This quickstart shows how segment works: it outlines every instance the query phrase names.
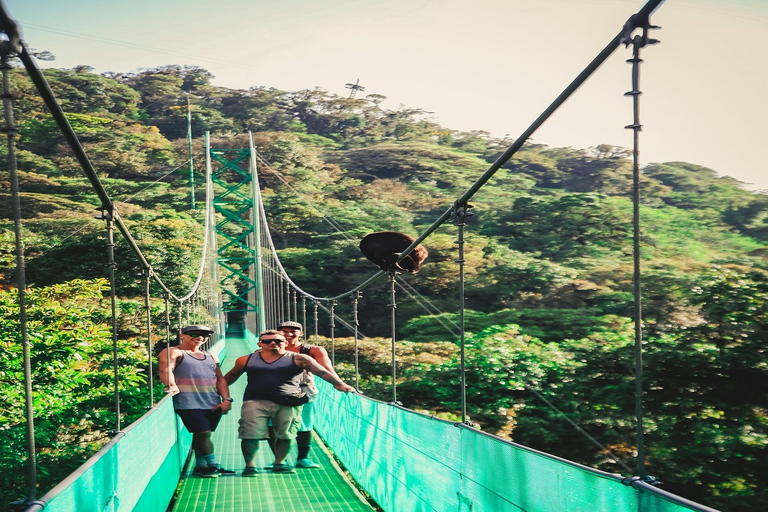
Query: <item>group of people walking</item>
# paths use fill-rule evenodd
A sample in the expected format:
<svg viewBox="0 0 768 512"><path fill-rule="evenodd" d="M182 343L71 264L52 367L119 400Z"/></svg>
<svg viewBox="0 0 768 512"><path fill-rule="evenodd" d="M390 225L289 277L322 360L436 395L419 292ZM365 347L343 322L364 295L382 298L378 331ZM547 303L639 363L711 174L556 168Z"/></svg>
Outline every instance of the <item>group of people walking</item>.
<svg viewBox="0 0 768 512"><path fill-rule="evenodd" d="M158 356L161 380L167 393L173 395L174 408L185 426L192 434L192 447L196 458L193 475L206 478L234 475L235 471L222 468L216 457L212 437L222 416L230 411L234 400L229 394L229 386L246 373L247 379L239 424L239 436L245 464L242 476L253 477L257 475L256 456L261 440L268 440L274 455L274 462L265 468L275 473L293 473L296 469L286 462L293 440L297 439L298 451L295 467L304 468L319 467L308 457L311 445L313 405L311 401L314 375L326 380L341 392L355 391L355 388L344 383L335 372L326 350L322 347L302 343L302 324L286 320L275 329L261 332L259 336L259 349L236 360L232 370L223 375L216 357L200 348L213 335L213 330L204 325L190 325L181 330L179 345L165 348Z"/></svg>

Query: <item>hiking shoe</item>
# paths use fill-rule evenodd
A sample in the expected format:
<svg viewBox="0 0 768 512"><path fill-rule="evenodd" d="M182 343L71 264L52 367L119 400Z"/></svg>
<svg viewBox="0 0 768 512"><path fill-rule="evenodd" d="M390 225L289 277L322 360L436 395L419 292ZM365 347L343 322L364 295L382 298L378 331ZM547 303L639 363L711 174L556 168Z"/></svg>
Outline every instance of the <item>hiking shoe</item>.
<svg viewBox="0 0 768 512"><path fill-rule="evenodd" d="M209 466L207 467L196 467L193 471L193 476L204 478L216 478L220 476L220 469L216 466Z"/></svg>
<svg viewBox="0 0 768 512"><path fill-rule="evenodd" d="M320 467L320 465L307 458L303 458L296 461L296 468L316 468Z"/></svg>
<svg viewBox="0 0 768 512"><path fill-rule="evenodd" d="M286 464L273 464L272 468L272 472L277 473L295 473L295 469L291 466Z"/></svg>
<svg viewBox="0 0 768 512"><path fill-rule="evenodd" d="M258 473L257 474L257 469L254 467L247 467L243 470L242 475L242 477L256 477Z"/></svg>
<svg viewBox="0 0 768 512"><path fill-rule="evenodd" d="M222 468L221 465L217 465L213 467L217 469L220 476L226 476L235 475L236 473L235 471Z"/></svg>

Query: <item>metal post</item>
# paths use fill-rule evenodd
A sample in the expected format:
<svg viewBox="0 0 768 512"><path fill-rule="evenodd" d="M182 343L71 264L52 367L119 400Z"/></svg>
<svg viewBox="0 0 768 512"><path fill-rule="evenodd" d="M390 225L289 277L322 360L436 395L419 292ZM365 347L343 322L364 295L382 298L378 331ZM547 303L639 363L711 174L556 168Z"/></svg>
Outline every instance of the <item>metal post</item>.
<svg viewBox="0 0 768 512"><path fill-rule="evenodd" d="M284 279L285 287L285 306L283 310L283 320L290 320L291 306L291 290L290 285L287 280Z"/></svg>
<svg viewBox="0 0 768 512"><path fill-rule="evenodd" d="M467 423L466 382L465 341L465 276L464 269L465 265L464 250L464 246L465 242L464 237L465 218L468 214L467 209L467 205L463 204L458 206L455 212L454 221L458 228L458 238L456 242L458 246L458 258L456 261L459 265L459 316L460 338L460 375L461 413L462 423Z"/></svg>
<svg viewBox="0 0 768 512"><path fill-rule="evenodd" d="M189 94L187 94L187 138L188 144L189 166L190 200L191 198L191 209L195 209L194 179L192 144L191 115L191 108Z"/></svg>
<svg viewBox="0 0 768 512"><path fill-rule="evenodd" d="M392 270L390 273L390 297L391 297L389 306L391 310L391 355L392 389L392 402L397 403L396 378L397 376L396 365L396 296L395 281L396 273Z"/></svg>
<svg viewBox="0 0 768 512"><path fill-rule="evenodd" d="M150 290L152 271L149 267L143 270L145 278L145 305L146 315L147 337L148 374L149 391L150 399L150 408L154 406L154 382L153 371L152 334L151 313Z"/></svg>
<svg viewBox="0 0 768 512"><path fill-rule="evenodd" d="M166 344L165 348L167 368L168 368L170 372L171 365L170 350L170 298L167 292L163 294L164 302L164 313L165 335ZM166 393L168 389L166 386Z"/></svg>
<svg viewBox="0 0 768 512"><path fill-rule="evenodd" d="M354 335L354 356L355 378L355 388L358 392L360 391L359 382L359 349L358 345L359 341L359 316L358 318L359 300L361 296L361 291L356 291L353 297L353 313Z"/></svg>
<svg viewBox="0 0 768 512"><path fill-rule="evenodd" d="M258 177L258 169L254 143L252 133L249 132L249 168L251 175L251 184L252 188L251 193L252 200L251 209L253 218L252 223L253 233L255 244L254 255L255 292L256 296L258 331L261 332L266 329L266 324L265 305L263 291L263 271L262 267L263 261L261 242L262 237L261 230L261 218L259 206L262 202Z"/></svg>
<svg viewBox="0 0 768 512"><path fill-rule="evenodd" d="M331 345L331 359L332 365L335 365L335 307L336 301L331 299L330 304L330 323Z"/></svg>
<svg viewBox="0 0 768 512"><path fill-rule="evenodd" d="M318 305L317 301L313 301L314 309L314 338L315 344L317 344L319 339L318 330Z"/></svg>
<svg viewBox="0 0 768 512"><path fill-rule="evenodd" d="M13 67L7 62L13 49L10 41L2 41L0 45L0 67L3 77L3 92L2 96L5 118L5 126L1 129L6 133L7 139L8 155L7 159L9 167L13 208L16 261L16 272L20 321L20 330L23 360L23 365L25 400L26 433L27 455L27 470L26 481L28 502L32 502L36 496L36 454L32 382L31 359L27 320L26 297L26 282L24 252L21 218L20 191L17 169L17 161L15 151L15 138L17 134L13 112L14 107L13 96L10 91L10 71Z"/></svg>
<svg viewBox="0 0 768 512"><path fill-rule="evenodd" d="M633 130L633 188L632 192L633 208L633 260L634 272L633 281L634 309L633 313L634 319L635 392L636 396L636 421L637 465L638 476L644 481L650 481L645 469L644 424L643 389L642 311L640 246L641 236L639 208L640 204L639 133L643 128L639 120L639 97L642 93L639 89L639 66L642 61L639 56L641 48L649 44L656 44L658 40L648 38L648 31L659 27L651 25L648 16L632 18L625 26L625 32L621 40L625 45L633 44L633 57L626 61L632 65L632 90L624 94L632 98L633 104L633 123L624 128ZM640 34L632 35L639 28Z"/></svg>
<svg viewBox="0 0 768 512"><path fill-rule="evenodd" d="M117 312L116 297L115 274L116 265L115 258L115 244L114 239L115 211L102 210L102 214L99 218L107 221L107 246L111 304L112 316L111 320L113 355L114 389L115 413L116 417L115 422L116 427L113 434L118 434L121 430L121 416L119 392L119 358L117 336Z"/></svg>

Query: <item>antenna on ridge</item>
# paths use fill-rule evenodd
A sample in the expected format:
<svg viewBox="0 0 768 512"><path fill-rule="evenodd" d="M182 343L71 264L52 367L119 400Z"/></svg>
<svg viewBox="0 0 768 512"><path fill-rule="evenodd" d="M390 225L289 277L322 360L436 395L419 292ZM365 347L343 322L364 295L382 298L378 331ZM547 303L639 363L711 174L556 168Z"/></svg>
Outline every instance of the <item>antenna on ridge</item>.
<svg viewBox="0 0 768 512"><path fill-rule="evenodd" d="M350 99L355 97L356 93L359 91L364 91L365 89L364 87L359 85L359 77L356 82L354 84L350 83L346 83L345 87L352 90L349 97Z"/></svg>

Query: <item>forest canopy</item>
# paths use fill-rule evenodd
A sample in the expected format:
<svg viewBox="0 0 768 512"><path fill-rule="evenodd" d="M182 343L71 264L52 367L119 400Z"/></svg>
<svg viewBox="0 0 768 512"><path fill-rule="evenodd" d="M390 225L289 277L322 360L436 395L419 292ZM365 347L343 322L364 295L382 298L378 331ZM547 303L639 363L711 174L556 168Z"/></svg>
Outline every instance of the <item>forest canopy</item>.
<svg viewBox="0 0 768 512"><path fill-rule="evenodd" d="M202 231L201 210L191 208L187 120L191 118L192 176L199 185L205 178L204 136L208 131L214 148L246 148L250 131L264 167L260 179L268 220L281 262L301 288L317 296L334 296L360 283L377 270L358 252L359 239L373 231L422 232L503 153L512 141L495 139L485 132L460 132L438 125L421 109L382 110L380 94L346 99L319 89L292 92L257 86L241 91L215 86L210 73L198 67L171 65L129 74L94 74L88 66L44 72L85 150L135 238L173 289L184 289L194 280ZM465 245L468 414L480 429L553 454L608 471L623 472L636 456L634 426L632 165L628 149L597 144L585 149L524 145L472 200ZM765 346L768 291L768 195L747 191L738 181L690 162L656 162L642 167L641 186L643 331L646 339L647 472L660 478L665 489L713 507L736 512L768 509L766 450L768 439L768 363ZM78 163L23 70L15 68L12 78L27 276L36 314L69 318L69 325L41 321L33 326L32 351L47 370L36 377L51 393L35 395L43 423L40 447L47 476L39 485L48 488L76 466L106 439L104 416L110 407L99 349L108 340L105 314L95 307L104 298L104 225L93 217L99 204ZM459 413L457 337L456 232L446 225L424 241L430 254L418 276L407 279L415 293L398 303L398 389L404 406L454 420ZM0 170L0 251L5 352L0 359L0 391L7 397L20 397L18 313L13 304L15 262L9 172ZM363 296L360 330L367 336L361 347L361 388L370 396L387 398L389 312L377 289ZM126 357L137 357L142 289L141 268L121 239L116 246L122 333L129 342ZM23 414L11 409L0 415L4 503L18 498ZM352 341L340 339L337 348L339 374L352 375ZM146 384L147 372L128 373L123 384L131 397ZM575 441L571 422L606 448ZM62 450L62 439L78 439L78 450ZM56 351L64 331L77 340ZM90 414L76 413L88 393ZM138 408L127 407L126 418L137 418ZM83 362L70 364L75 350Z"/></svg>

